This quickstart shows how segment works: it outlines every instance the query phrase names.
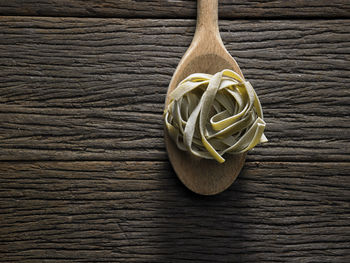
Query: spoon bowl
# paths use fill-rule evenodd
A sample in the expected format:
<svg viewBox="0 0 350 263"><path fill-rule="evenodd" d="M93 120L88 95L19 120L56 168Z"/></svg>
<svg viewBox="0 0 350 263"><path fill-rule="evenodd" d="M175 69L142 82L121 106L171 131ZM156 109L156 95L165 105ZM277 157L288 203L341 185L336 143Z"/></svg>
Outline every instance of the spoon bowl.
<svg viewBox="0 0 350 263"><path fill-rule="evenodd" d="M165 105L165 109L170 102L169 95L184 78L194 73L203 73L214 74L225 69L230 69L236 72L244 78L242 73L237 63L225 48L220 36L218 25L218 0L197 0L197 22L195 34L191 44L177 67L169 85ZM170 161L178 177L186 187L196 193L204 195L212 195L220 193L229 187L234 181L243 167L245 161L246 153L240 154L225 154L226 161L223 163L219 163L215 160L199 158L187 152L180 150L170 137L165 127L165 143Z"/></svg>

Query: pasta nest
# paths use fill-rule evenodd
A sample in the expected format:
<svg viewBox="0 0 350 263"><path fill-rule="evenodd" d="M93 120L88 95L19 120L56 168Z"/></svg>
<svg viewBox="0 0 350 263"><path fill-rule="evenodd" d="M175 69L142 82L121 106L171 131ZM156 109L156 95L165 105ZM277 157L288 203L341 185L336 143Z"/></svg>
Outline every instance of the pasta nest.
<svg viewBox="0 0 350 263"><path fill-rule="evenodd" d="M195 73L182 80L169 96L170 101L164 112L164 116L166 127L170 136L174 141L179 149L187 151L196 156L208 159L214 159L221 163L225 161L223 157L224 153L237 154L245 152L251 149L259 143L267 141L264 131L266 124L263 119L263 114L260 102L252 86L234 71L226 69L213 75L201 73Z"/></svg>

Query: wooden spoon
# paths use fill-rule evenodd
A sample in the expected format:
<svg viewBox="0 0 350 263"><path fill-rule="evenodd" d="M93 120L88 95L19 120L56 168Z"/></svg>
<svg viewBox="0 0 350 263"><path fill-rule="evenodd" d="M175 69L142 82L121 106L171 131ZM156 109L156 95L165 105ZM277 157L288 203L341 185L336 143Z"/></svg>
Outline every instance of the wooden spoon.
<svg viewBox="0 0 350 263"><path fill-rule="evenodd" d="M169 103L169 95L176 87L181 80L193 73L205 73L214 74L225 69L232 69L243 77L241 70L236 62L225 48L220 36L218 25L218 0L197 0L197 23L194 37L190 46L182 58L171 80L168 90L165 105L165 109ZM165 139L168 156L177 175L184 185L194 192L203 195L213 195L222 192L232 184L238 175L244 164L246 153L234 155L228 154L225 155L226 162L220 164L215 160L210 160L196 157L189 153L178 149L165 128Z"/></svg>

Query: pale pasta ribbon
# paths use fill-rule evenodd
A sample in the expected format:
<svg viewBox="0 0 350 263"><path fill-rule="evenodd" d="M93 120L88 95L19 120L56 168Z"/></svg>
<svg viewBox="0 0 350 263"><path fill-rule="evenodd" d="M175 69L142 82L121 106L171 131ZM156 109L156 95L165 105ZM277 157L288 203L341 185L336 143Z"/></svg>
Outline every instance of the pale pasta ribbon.
<svg viewBox="0 0 350 263"><path fill-rule="evenodd" d="M252 86L234 71L226 69L213 75L201 73L196 73L189 76L180 82L170 95L170 102L164 113L165 122L169 135L175 142L178 148L185 151L188 151L194 155L203 158L214 159L221 163L226 160L222 157L225 153L236 154L246 152L258 144L268 141L263 132L266 124L263 119L263 114L260 102Z"/></svg>

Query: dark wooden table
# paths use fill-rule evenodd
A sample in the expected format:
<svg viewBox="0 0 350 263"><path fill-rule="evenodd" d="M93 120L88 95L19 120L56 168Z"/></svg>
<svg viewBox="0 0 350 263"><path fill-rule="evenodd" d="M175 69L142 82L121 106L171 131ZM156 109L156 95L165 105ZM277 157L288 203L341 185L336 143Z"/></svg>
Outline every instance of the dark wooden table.
<svg viewBox="0 0 350 263"><path fill-rule="evenodd" d="M346 0L254 1L220 1L220 27L224 43L260 96L266 118L269 143L257 147L249 153L246 164L237 181L224 193L211 197L198 196L187 190L176 177L167 158L163 140L162 110L168 83L177 64L191 41L195 26L196 2L187 0L166 1L156 0L89 1L55 0L0 0L0 262L328 262L350 262L350 2Z"/></svg>

